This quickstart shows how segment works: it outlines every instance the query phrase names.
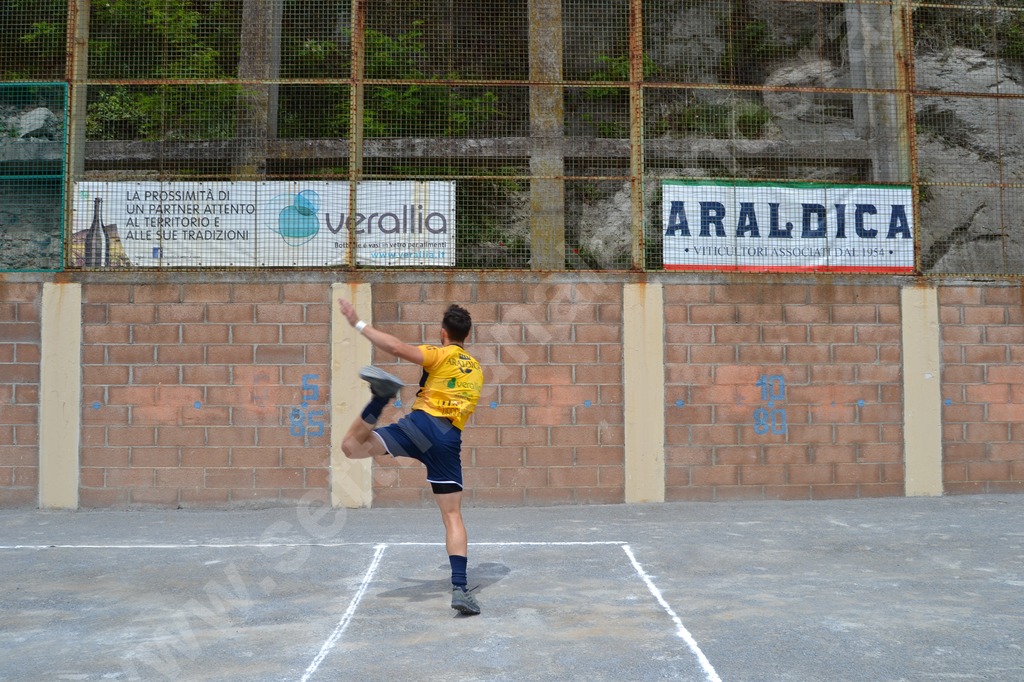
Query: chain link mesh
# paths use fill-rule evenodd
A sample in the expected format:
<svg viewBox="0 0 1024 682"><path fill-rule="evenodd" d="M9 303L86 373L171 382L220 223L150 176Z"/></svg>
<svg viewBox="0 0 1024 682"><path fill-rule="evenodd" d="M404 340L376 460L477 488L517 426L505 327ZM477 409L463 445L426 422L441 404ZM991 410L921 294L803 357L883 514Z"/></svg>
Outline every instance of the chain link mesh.
<svg viewBox="0 0 1024 682"><path fill-rule="evenodd" d="M62 269L64 218L65 165L64 161L65 139L64 125L67 90L64 84L0 83L0 271L57 271Z"/></svg>
<svg viewBox="0 0 1024 682"><path fill-rule="evenodd" d="M420 0L403 4L378 0L218 0L200 3L183 0L6 0L0 14L0 269L214 267L448 267L482 269L798 269L772 239L793 239L827 254L841 254L854 239L882 247L881 270L957 275L1024 275L1024 231L1017 205L1024 176L1024 2L833 2L762 0ZM691 261L688 249L707 251L705 239L725 260ZM886 249L912 230L912 246ZM838 261L803 268L847 271ZM906 203L906 219L889 211L894 201ZM872 272L873 262L861 260L848 270Z"/></svg>

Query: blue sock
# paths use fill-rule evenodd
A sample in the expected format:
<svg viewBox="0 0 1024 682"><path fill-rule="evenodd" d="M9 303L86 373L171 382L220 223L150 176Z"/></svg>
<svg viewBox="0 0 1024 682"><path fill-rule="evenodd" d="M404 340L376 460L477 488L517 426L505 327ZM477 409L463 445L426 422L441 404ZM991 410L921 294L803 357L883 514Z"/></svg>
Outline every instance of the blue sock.
<svg viewBox="0 0 1024 682"><path fill-rule="evenodd" d="M361 416L362 420L372 426L377 423L381 414L388 403L388 399L381 398L374 396L363 410Z"/></svg>
<svg viewBox="0 0 1024 682"><path fill-rule="evenodd" d="M464 591L468 583L467 574L467 566L468 560L466 556L453 555L449 555L449 559L451 567L452 575L451 581L453 586L461 587Z"/></svg>

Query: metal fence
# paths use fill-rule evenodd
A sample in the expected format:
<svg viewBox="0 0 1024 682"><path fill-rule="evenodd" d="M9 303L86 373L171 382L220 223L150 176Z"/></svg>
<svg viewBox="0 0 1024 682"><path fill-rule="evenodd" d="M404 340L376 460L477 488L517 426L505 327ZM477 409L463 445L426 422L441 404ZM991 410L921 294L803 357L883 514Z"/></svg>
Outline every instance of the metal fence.
<svg viewBox="0 0 1024 682"><path fill-rule="evenodd" d="M67 97L67 85L31 83L10 84L0 83L0 269L22 271L52 271L61 269L64 231L64 196L66 176L64 160L65 142L64 122Z"/></svg>
<svg viewBox="0 0 1024 682"><path fill-rule="evenodd" d="M331 0L216 0L201 3L184 0L5 0L0 15L0 269L306 267L446 267L483 269L724 270L1024 275L1024 234L1018 197L1024 181L1024 9L1021 3L830 2L765 0ZM22 121L33 113L48 123L31 133Z"/></svg>

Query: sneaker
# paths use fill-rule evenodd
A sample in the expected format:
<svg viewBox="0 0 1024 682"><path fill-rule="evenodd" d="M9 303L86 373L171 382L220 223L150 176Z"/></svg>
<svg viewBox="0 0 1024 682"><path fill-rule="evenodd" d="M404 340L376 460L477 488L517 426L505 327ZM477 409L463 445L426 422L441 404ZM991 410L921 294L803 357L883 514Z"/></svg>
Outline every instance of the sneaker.
<svg viewBox="0 0 1024 682"><path fill-rule="evenodd" d="M453 587L452 594L451 608L463 615L476 615L480 614L480 607L474 596L470 592L473 590L467 590L462 587Z"/></svg>
<svg viewBox="0 0 1024 682"><path fill-rule="evenodd" d="M371 392L375 397L390 400L397 396L404 384L399 378L378 368L371 366L366 366L359 370L359 376L370 384Z"/></svg>

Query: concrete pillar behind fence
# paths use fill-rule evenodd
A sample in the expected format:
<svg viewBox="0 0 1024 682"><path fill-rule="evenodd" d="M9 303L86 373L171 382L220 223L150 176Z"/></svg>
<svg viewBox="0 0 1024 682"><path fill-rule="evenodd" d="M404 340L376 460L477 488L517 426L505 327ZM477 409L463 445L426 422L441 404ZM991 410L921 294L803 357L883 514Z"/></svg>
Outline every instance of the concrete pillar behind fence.
<svg viewBox="0 0 1024 682"><path fill-rule="evenodd" d="M902 25L894 26L894 12L898 11L897 6L847 3L844 7L848 36L851 87L863 90L901 90L895 95L889 93L873 94L859 93L852 95L854 122L858 136L867 141L872 155L872 180L883 182L910 182L908 137L905 130L906 121L902 111L903 89L906 85L901 66L895 55L902 50Z"/></svg>
<svg viewBox="0 0 1024 682"><path fill-rule="evenodd" d="M236 178L261 179L265 175L269 141L277 136L278 84L271 82L279 77L281 62L281 31L283 12L283 0L244 0L242 7L242 23L240 41L239 78L243 81L251 81L242 84L238 102L236 143L232 173Z"/></svg>
<svg viewBox="0 0 1024 682"><path fill-rule="evenodd" d="M531 179L531 264L533 270L563 270L565 262L564 114L563 86L557 84L562 80L563 40L561 0L529 0L530 121L531 153L530 165Z"/></svg>

